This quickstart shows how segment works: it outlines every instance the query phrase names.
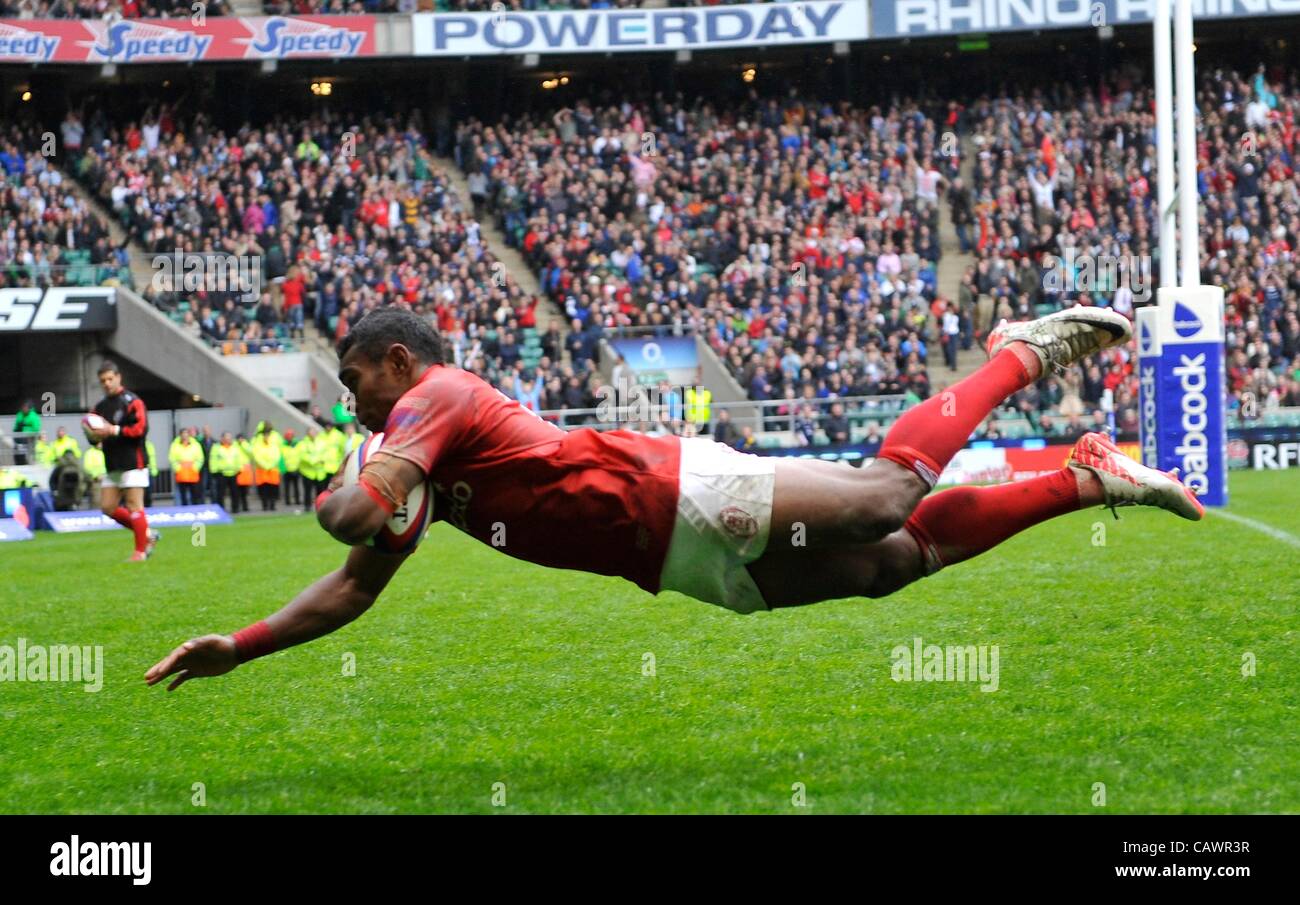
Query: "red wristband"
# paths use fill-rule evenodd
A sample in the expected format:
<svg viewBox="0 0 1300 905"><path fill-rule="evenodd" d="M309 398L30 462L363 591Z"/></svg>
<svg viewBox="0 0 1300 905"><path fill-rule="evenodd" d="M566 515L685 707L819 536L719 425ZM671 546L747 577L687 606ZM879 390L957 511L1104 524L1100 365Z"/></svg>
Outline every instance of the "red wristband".
<svg viewBox="0 0 1300 905"><path fill-rule="evenodd" d="M393 503L389 501L386 497L368 483L363 475L358 480L358 485L388 516L392 516L395 510Z"/></svg>
<svg viewBox="0 0 1300 905"><path fill-rule="evenodd" d="M319 512L321 508L332 494L331 490L327 489L321 491L317 496L314 503L315 511Z"/></svg>
<svg viewBox="0 0 1300 905"><path fill-rule="evenodd" d="M272 653L277 649L274 637L265 621L259 621L242 630L235 632L233 637L236 646L238 662L242 663Z"/></svg>

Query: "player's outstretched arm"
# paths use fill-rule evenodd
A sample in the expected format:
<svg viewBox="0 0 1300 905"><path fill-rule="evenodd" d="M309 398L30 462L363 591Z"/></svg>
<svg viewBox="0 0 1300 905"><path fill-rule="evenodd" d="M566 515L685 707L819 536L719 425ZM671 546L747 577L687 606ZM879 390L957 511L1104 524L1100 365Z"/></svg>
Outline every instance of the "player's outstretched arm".
<svg viewBox="0 0 1300 905"><path fill-rule="evenodd" d="M365 546L354 546L341 568L324 576L306 588L277 613L235 635L208 635L189 640L171 652L144 675L151 687L171 675L177 676L167 688L170 692L191 678L220 676L253 657L307 642L332 632L357 618L369 608L406 558L402 555L385 555Z"/></svg>

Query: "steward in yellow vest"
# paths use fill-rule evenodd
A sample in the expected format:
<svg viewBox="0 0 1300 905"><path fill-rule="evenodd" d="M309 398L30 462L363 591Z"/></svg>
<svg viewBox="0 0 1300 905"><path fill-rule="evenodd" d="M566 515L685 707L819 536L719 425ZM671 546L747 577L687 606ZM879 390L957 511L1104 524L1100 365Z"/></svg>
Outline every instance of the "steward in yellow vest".
<svg viewBox="0 0 1300 905"><path fill-rule="evenodd" d="M178 505L194 505L198 498L197 490L206 461L202 445L193 436L193 429L183 427L180 434L172 443L169 450L169 460L176 488Z"/></svg>
<svg viewBox="0 0 1300 905"><path fill-rule="evenodd" d="M299 471L301 456L299 446L295 441L295 433L293 429L287 429L284 433L284 441L281 447L281 460L283 495L284 502L289 506L299 506L303 504L302 477Z"/></svg>
<svg viewBox="0 0 1300 905"><path fill-rule="evenodd" d="M280 471L282 442L279 434L275 432L269 423L262 422L251 444L251 452L254 468L255 480L262 511L274 511L278 500L281 477Z"/></svg>
<svg viewBox="0 0 1300 905"><path fill-rule="evenodd" d="M62 459L64 453L70 450L76 455L79 460L82 456L82 451L78 442L74 437L68 434L65 428L60 427L57 430L55 439L52 444L54 456L56 461Z"/></svg>
<svg viewBox="0 0 1300 905"><path fill-rule="evenodd" d="M84 454L83 467L87 478L92 481L101 479L106 473L106 465L102 447L95 445L88 448Z"/></svg>
<svg viewBox="0 0 1300 905"><path fill-rule="evenodd" d="M697 434L707 433L711 420L711 408L712 392L706 387L688 387L685 394L685 420L695 426Z"/></svg>

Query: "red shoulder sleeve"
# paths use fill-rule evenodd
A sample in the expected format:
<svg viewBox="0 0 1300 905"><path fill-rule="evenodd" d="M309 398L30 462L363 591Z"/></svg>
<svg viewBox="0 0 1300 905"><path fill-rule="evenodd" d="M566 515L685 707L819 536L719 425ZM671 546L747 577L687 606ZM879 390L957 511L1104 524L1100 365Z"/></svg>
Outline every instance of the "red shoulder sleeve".
<svg viewBox="0 0 1300 905"><path fill-rule="evenodd" d="M453 379L446 379L442 375L454 373L439 367L439 373L425 378L398 400L386 421L382 448L376 455L389 455L412 462L427 475L440 460L461 441L473 419L474 404L471 391Z"/></svg>
<svg viewBox="0 0 1300 905"><path fill-rule="evenodd" d="M148 427L147 410L142 400L136 395L128 405L128 412L131 416L130 423L123 426L120 435L135 439L144 437L147 433Z"/></svg>

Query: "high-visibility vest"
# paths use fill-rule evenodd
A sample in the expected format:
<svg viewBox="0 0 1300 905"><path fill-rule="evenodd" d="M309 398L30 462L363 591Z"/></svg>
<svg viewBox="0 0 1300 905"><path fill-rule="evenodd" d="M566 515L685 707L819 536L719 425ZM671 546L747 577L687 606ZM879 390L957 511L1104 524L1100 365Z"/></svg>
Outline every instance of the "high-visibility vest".
<svg viewBox="0 0 1300 905"><path fill-rule="evenodd" d="M697 389L689 386L686 391L686 406L685 419L689 422L696 424L709 424L711 417L711 405L712 393L708 388L704 387Z"/></svg>
<svg viewBox="0 0 1300 905"><path fill-rule="evenodd" d="M46 466L53 465L57 458L52 444L47 441L42 441L38 440L35 445L35 456L37 464Z"/></svg>
<svg viewBox="0 0 1300 905"><path fill-rule="evenodd" d="M299 472L306 480L315 482L322 479L320 463L321 451L318 434L316 438L306 436L295 445L295 452L298 457Z"/></svg>
<svg viewBox="0 0 1300 905"><path fill-rule="evenodd" d="M101 448L92 446L86 450L83 461L83 467L88 479L93 480L106 475L106 466L103 452Z"/></svg>
<svg viewBox="0 0 1300 905"><path fill-rule="evenodd" d="M300 466L300 459L299 444L286 441L281 448L281 453L284 472L286 474L298 473Z"/></svg>
<svg viewBox="0 0 1300 905"><path fill-rule="evenodd" d="M280 475L279 466L281 457L279 444L264 435L260 435L252 442L252 458L255 469L255 480L258 485L278 485L280 481Z"/></svg>
<svg viewBox="0 0 1300 905"><path fill-rule="evenodd" d="M169 452L169 460L176 482L189 484L198 483L200 479L200 474L204 466L205 458L202 445L191 438L184 440L177 438L172 442Z"/></svg>
<svg viewBox="0 0 1300 905"><path fill-rule="evenodd" d="M18 488L28 486L28 482L26 478L16 471L6 468L0 468L0 490Z"/></svg>
<svg viewBox="0 0 1300 905"><path fill-rule="evenodd" d="M344 458L344 434L336 430L318 435L317 439L320 467L324 473L321 479L334 475L342 465Z"/></svg>
<svg viewBox="0 0 1300 905"><path fill-rule="evenodd" d="M154 446L147 438L145 444L147 459L147 466L151 476L157 476L158 470L156 460L156 454Z"/></svg>
<svg viewBox="0 0 1300 905"><path fill-rule="evenodd" d="M241 453L237 445L233 443L227 446L217 442L210 448L208 462L210 472L216 474L228 477L232 477L238 473L241 463Z"/></svg>
<svg viewBox="0 0 1300 905"><path fill-rule="evenodd" d="M239 470L236 476L236 485L241 486L252 486L254 481L254 475L252 463L251 444L246 440L240 441L236 440L235 446L238 451Z"/></svg>
<svg viewBox="0 0 1300 905"><path fill-rule="evenodd" d="M65 452L69 450L75 453L78 458L81 458L82 452L78 442L72 435L66 435L62 438L57 438L53 443L54 456L55 460L61 459Z"/></svg>

